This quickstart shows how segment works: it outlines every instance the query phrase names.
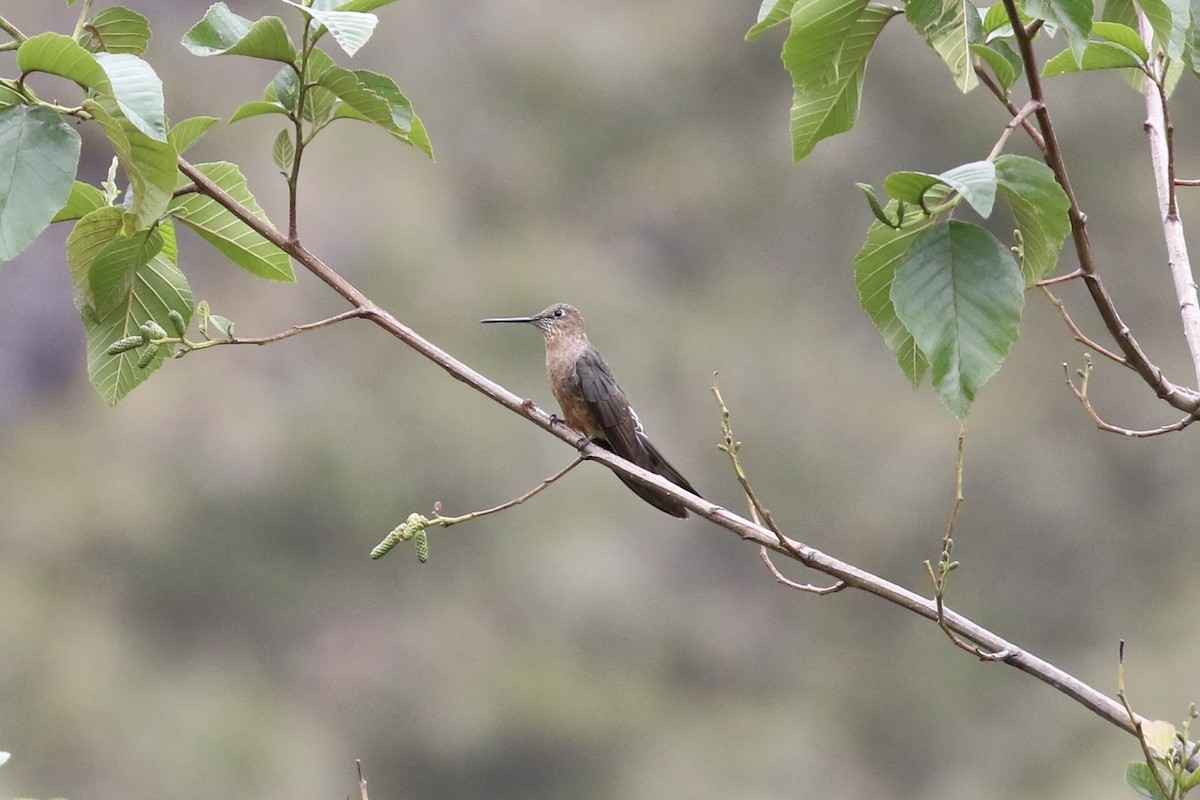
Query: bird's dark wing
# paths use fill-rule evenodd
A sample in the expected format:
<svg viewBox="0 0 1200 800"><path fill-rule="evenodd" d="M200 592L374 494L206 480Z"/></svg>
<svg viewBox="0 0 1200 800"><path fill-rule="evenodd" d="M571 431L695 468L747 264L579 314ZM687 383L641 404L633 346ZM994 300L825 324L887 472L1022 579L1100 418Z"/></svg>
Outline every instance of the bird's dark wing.
<svg viewBox="0 0 1200 800"><path fill-rule="evenodd" d="M577 360L575 370L582 397L592 417L604 434L605 440L597 442L634 464L664 477L687 491L698 494L688 481L668 462L641 431L640 426L624 394L617 384L602 356L594 350L589 350ZM618 473L617 477L639 497L664 512L680 518L689 516L686 507L660 491Z"/></svg>
<svg viewBox="0 0 1200 800"><path fill-rule="evenodd" d="M649 469L628 401L618 385L603 358L597 351L589 349L580 356L575 365L575 371L582 397L593 420L603 432L604 437L614 452L626 459Z"/></svg>
<svg viewBox="0 0 1200 800"><path fill-rule="evenodd" d="M676 470L645 435L639 432L638 436L643 447L649 458L650 464L647 468L693 494L700 496L699 492L691 485L689 481Z"/></svg>

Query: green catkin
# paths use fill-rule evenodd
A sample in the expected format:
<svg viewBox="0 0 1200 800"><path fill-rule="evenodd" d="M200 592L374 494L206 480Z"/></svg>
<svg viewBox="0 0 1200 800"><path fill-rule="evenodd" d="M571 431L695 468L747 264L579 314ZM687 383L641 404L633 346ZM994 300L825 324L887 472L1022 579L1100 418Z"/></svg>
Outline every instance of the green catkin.
<svg viewBox="0 0 1200 800"><path fill-rule="evenodd" d="M138 369L146 369L154 359L158 353L159 345L150 343L142 353L137 363Z"/></svg>
<svg viewBox="0 0 1200 800"><path fill-rule="evenodd" d="M114 356L145 344L146 341L144 337L140 335L123 337L110 345L106 352L109 356Z"/></svg>

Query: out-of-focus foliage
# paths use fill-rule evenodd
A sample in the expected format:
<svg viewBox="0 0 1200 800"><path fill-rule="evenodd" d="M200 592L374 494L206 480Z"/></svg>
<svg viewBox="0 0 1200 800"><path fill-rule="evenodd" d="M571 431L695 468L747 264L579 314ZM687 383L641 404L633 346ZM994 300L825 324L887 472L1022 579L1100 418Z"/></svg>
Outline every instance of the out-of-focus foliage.
<svg viewBox="0 0 1200 800"><path fill-rule="evenodd" d="M575 455L362 324L347 323L264 348L220 348L169 366L114 410L103 409L82 377L85 357L58 225L5 267L0 286L0 744L14 756L0 771L0 797L344 797L355 792L353 758L362 758L373 797L865 797L896 798L1129 797L1120 776L1137 743L1010 670L965 659L930 626L850 592L818 600L776 586L748 547L697 522L678 523L646 507L601 469L582 467L526 506L436 535L434 558L369 560L369 549L408 512L441 501L450 514L489 506L527 490ZM611 4L406 3L379 9L380 25L353 68L397 77L438 139L438 163L392 152L388 130L335 125L311 154L299 213L306 244L440 346L547 406L538 337L495 336L475 319L533 311L557 299L576 303L656 441L709 498L742 508L718 443L720 422L707 389L715 369L737 418L743 458L776 519L804 541L916 587L950 510L956 425L929 394L913 394L859 308L851 266L871 218L853 181L881 182L900 167L933 174L975 159L1008 119L983 92L960 96L942 61L889 28L878 39L856 127L790 167L787 78L773 48L742 41L755 11L731 4L616 2ZM1191 434L1133 443L1094 431L1061 383L1061 363L1082 357L1050 307L1030 297L1021 340L974 407L967 443L966 494L954 554L962 562L948 603L1099 686L1115 680L1115 641L1126 638L1129 689L1140 709L1169 719L1193 697L1197 651L1180 626L1194 607L1190 565L1198 556ZM1056 118L1106 275L1129 318L1171 374L1186 369L1164 276L1137 97L1108 72L1052 86ZM193 57L176 44L202 13L194 3L126 0L155 24L145 58L165 80L168 118L225 117L271 82L277 64ZM191 289L253 336L342 311L315 280L289 286L256 281L181 227ZM188 157L198 162L237 161L268 216L285 219L286 195L271 155L278 115L212 127ZM1129 377L1100 365L1092 379L1097 401L1132 424L1163 421ZM75 15L42 0L10 0L3 11L27 31L68 28ZM1195 163L1196 89L1182 81L1175 100L1181 164ZM100 184L110 165L101 136L85 125L82 177ZM232 7L247 19L283 12L274 0L247 0ZM997 237L1015 225L988 220Z"/></svg>

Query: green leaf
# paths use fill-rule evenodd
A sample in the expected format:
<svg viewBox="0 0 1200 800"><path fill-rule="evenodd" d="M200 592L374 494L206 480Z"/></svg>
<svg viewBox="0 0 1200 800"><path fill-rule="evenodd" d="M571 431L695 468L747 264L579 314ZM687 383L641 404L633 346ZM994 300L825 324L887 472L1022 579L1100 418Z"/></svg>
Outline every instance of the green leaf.
<svg viewBox="0 0 1200 800"><path fill-rule="evenodd" d="M1077 61L1073 52L1068 49L1047 60L1043 66L1043 77L1048 78L1082 70L1098 70L1124 68L1137 68L1142 66L1143 62L1137 55L1122 45L1110 42L1089 41L1083 52L1082 58Z"/></svg>
<svg viewBox="0 0 1200 800"><path fill-rule="evenodd" d="M1053 173L1044 163L1027 157L1007 154L998 157L995 162L997 186L1012 210L1023 244L1021 270L1026 286L1031 286L1051 273L1055 266L1064 240L1071 230L1068 213L1070 206L1069 199L1054 177Z"/></svg>
<svg viewBox="0 0 1200 800"><path fill-rule="evenodd" d="M177 154L171 143L148 137L121 115L110 98L99 98L100 102L88 98L82 105L93 117L109 139L129 178L132 191L128 225L130 230L152 227L167 210L176 184Z"/></svg>
<svg viewBox="0 0 1200 800"><path fill-rule="evenodd" d="M305 81L310 85L305 94L303 117L313 122L318 128L329 122L338 103L338 97L326 88L319 85L321 78L331 71L343 70L327 53L318 48L312 48L305 65ZM287 106L294 108L298 94L299 83L294 73L290 75L281 70L269 88L276 93L280 102Z"/></svg>
<svg viewBox="0 0 1200 800"><path fill-rule="evenodd" d="M961 165L938 175L909 171L893 173L885 180L884 188L892 198L926 207L925 195L935 184L943 184L956 191L984 218L990 216L994 204L996 185L995 167L990 161L978 161Z"/></svg>
<svg viewBox="0 0 1200 800"><path fill-rule="evenodd" d="M208 116L196 116L181 121L170 128L168 135L168 141L178 154L182 154L200 139L214 123L219 122L219 118Z"/></svg>
<svg viewBox="0 0 1200 800"><path fill-rule="evenodd" d="M1168 800L1163 794L1148 765L1143 762L1132 762L1127 764L1124 778L1126 783L1140 796L1149 800ZM1163 769L1160 774L1168 788L1172 787L1173 777Z"/></svg>
<svg viewBox="0 0 1200 800"><path fill-rule="evenodd" d="M88 47L93 50L100 50L112 53L128 53L140 56L145 50L152 34L147 18L135 11L119 6L114 6L101 11L83 28L89 35Z"/></svg>
<svg viewBox="0 0 1200 800"><path fill-rule="evenodd" d="M929 0L911 0L906 6L906 16L909 6L919 10L918 19L913 21L914 25L951 71L957 86L964 93L974 88L978 82L970 58L969 45L981 39L980 29L981 23L977 10L968 0L941 0L936 18L927 24Z"/></svg>
<svg viewBox="0 0 1200 800"><path fill-rule="evenodd" d="M58 114L48 107L17 105L0 110L0 263L13 259L37 238L69 199L81 151L81 139L73 127L64 123Z"/></svg>
<svg viewBox="0 0 1200 800"><path fill-rule="evenodd" d="M338 104L338 97L322 86L311 86L306 92L303 113L304 118L313 122L317 126L322 126L330 120L335 108Z"/></svg>
<svg viewBox="0 0 1200 800"><path fill-rule="evenodd" d="M1177 59L1183 54L1191 19L1189 0L1139 0L1139 4L1144 11L1154 33L1154 42L1172 59Z"/></svg>
<svg viewBox="0 0 1200 800"><path fill-rule="evenodd" d="M222 315L210 314L207 318L207 323L217 332L226 338L232 339L234 330L235 323Z"/></svg>
<svg viewBox="0 0 1200 800"><path fill-rule="evenodd" d="M6 108L15 105L29 103L28 99L23 95L15 81L0 78L0 108Z"/></svg>
<svg viewBox="0 0 1200 800"><path fill-rule="evenodd" d="M934 388L945 406L959 419L967 417L978 391L997 370L1017 335L1024 298L1021 274L1009 250L985 230L972 224L954 220L937 224L916 237L898 263L890 293L897 317L906 327L930 365Z"/></svg>
<svg viewBox="0 0 1200 800"><path fill-rule="evenodd" d="M155 229L136 232L132 237L119 237L111 241L96 254L88 268L88 283L91 291L92 307L98 315L103 316L128 298L137 270L144 266L163 249L163 236Z"/></svg>
<svg viewBox="0 0 1200 800"><path fill-rule="evenodd" d="M193 194L181 198L175 213L177 219L194 230L234 262L255 275L271 280L291 282L295 280L288 255L265 239L213 199L204 195ZM236 165L225 161L194 165L202 173L261 220L269 221L248 189L246 180Z"/></svg>
<svg viewBox="0 0 1200 800"><path fill-rule="evenodd" d="M397 0L349 0L346 2L337 2L337 0L333 0L333 10L344 11L365 12L394 2ZM320 5L323 9L327 4L326 0L322 0Z"/></svg>
<svg viewBox="0 0 1200 800"><path fill-rule="evenodd" d="M898 229L878 221L871 225L864 244L854 260L854 274L861 307L866 311L906 376L914 386L919 385L929 365L908 330L896 315L891 296L891 289L897 265L916 237L936 223L936 218L921 215L910 215ZM929 193L931 201L940 202L948 192L944 187L936 186ZM883 212L889 218L898 216L899 206L898 201L891 201Z"/></svg>
<svg viewBox="0 0 1200 800"><path fill-rule="evenodd" d="M103 206L84 215L73 228L66 241L66 258L75 287L77 305L81 308L94 306L88 274L91 264L103 249L119 237L123 225L124 211L118 206Z"/></svg>
<svg viewBox="0 0 1200 800"><path fill-rule="evenodd" d="M1093 23L1092 34L1102 37L1110 42L1124 46L1144 61L1149 58L1146 46L1137 30L1121 23L1106 21L1097 21Z"/></svg>
<svg viewBox="0 0 1200 800"><path fill-rule="evenodd" d="M415 114L409 101L392 80L386 76L364 70L355 71L351 74L359 87L354 87L335 71L341 68L334 67L323 75L321 83L332 91L344 103L335 109L334 116L362 120L381 126L396 138L420 149L433 158L432 148L426 131L419 117ZM327 80L338 84L348 90L348 95L344 96L334 89Z"/></svg>
<svg viewBox="0 0 1200 800"><path fill-rule="evenodd" d="M31 37L21 44L17 51L17 67L23 73L38 71L58 75L92 89L110 91L108 77L94 55L81 46L68 36L56 33L44 33Z"/></svg>
<svg viewBox="0 0 1200 800"><path fill-rule="evenodd" d="M809 0L793 8L791 16L791 30L782 49L782 59L785 67L792 77L794 86L817 88L828 85L837 79L838 56L851 29L867 4L867 0Z"/></svg>
<svg viewBox="0 0 1200 800"><path fill-rule="evenodd" d="M68 221L78 219L91 212L106 205L104 193L98 188L90 184L75 180L73 183L66 204L55 215L51 222Z"/></svg>
<svg viewBox="0 0 1200 800"><path fill-rule="evenodd" d="M277 103L290 112L295 110L300 82L296 71L289 67L281 67L264 91L264 101L271 103ZM310 53L305 68L311 82L314 76L319 73L318 67L323 63L333 64L332 60L318 48L314 48Z"/></svg>
<svg viewBox="0 0 1200 800"><path fill-rule="evenodd" d="M113 342L136 333L143 322L153 321L165 329L171 330L170 312L174 310L182 316L186 325L192 314L192 295L186 280L174 262L175 247L173 226L167 221L158 228L163 240L163 249L135 272L126 296L107 313L99 314L91 307L85 306L80 310L87 337L89 378L99 394L109 405L114 405L158 368L169 354L169 348L162 347L144 368L137 365L144 349L140 348L110 356L106 351Z"/></svg>
<svg viewBox="0 0 1200 800"><path fill-rule="evenodd" d="M868 5L848 32L837 62L837 79L827 85L819 87L804 86L803 79L799 85L794 83L794 99L791 111L791 131L794 161L799 161L809 154L821 140L849 130L855 123L859 109L866 65L876 38L888 21L899 12L887 6Z"/></svg>
<svg viewBox="0 0 1200 800"><path fill-rule="evenodd" d="M273 143L272 150L272 158L277 167L282 171L286 172L290 171L295 153L295 150L289 130L283 129L278 134Z"/></svg>
<svg viewBox="0 0 1200 800"><path fill-rule="evenodd" d="M298 9L306 16L321 24L334 38L347 55L352 56L369 40L378 22L378 18L375 14L353 11L337 11L306 7L290 0L283 0L283 2Z"/></svg>
<svg viewBox="0 0 1200 800"><path fill-rule="evenodd" d="M995 167L992 162L984 160L962 164L944 172L938 176L939 180L957 191L975 210L980 216L986 218L990 216L994 204L996 188L996 176Z"/></svg>
<svg viewBox="0 0 1200 800"><path fill-rule="evenodd" d="M256 116L267 114L288 114L287 110L280 104L276 102L260 101L250 101L240 106L233 114L230 119L230 124L245 119Z"/></svg>
<svg viewBox="0 0 1200 800"><path fill-rule="evenodd" d="M234 13L222 2L218 2L209 8L204 17L185 34L182 41L183 46L197 56L238 55L293 64L296 59L296 50L281 19L274 16L267 16L253 22Z"/></svg>
<svg viewBox="0 0 1200 800"><path fill-rule="evenodd" d="M1042 19L1059 27L1065 32L1071 50L1077 61L1082 59L1091 29L1094 12L1093 0L1019 0L1018 6L1027 15L1033 18Z"/></svg>
<svg viewBox="0 0 1200 800"><path fill-rule="evenodd" d="M984 41L989 42L998 37L1011 37L1013 33L1010 20L1006 8L1002 2L997 2L988 8L983 17L981 31L985 37Z"/></svg>
<svg viewBox="0 0 1200 800"><path fill-rule="evenodd" d="M974 44L970 46L971 51L981 58L991 69L997 80L1003 88L1007 89L1012 86L1021 73L1023 63L1018 56L1007 43L1002 40L998 39L986 45Z"/></svg>
<svg viewBox="0 0 1200 800"><path fill-rule="evenodd" d="M125 53L96 53L95 58L107 75L111 88L111 92L122 115L145 135L158 141L166 142L166 123L162 85L161 81L148 63L136 56Z"/></svg>
<svg viewBox="0 0 1200 800"><path fill-rule="evenodd" d="M1155 757L1162 759L1167 758L1170 750L1176 746L1177 729L1172 723L1162 720L1151 720L1142 723L1142 735L1148 748Z"/></svg>
<svg viewBox="0 0 1200 800"><path fill-rule="evenodd" d="M1108 22L1115 22L1126 26L1133 30L1138 30L1137 13L1132 0L1105 0L1100 16L1101 20Z"/></svg>
<svg viewBox="0 0 1200 800"><path fill-rule="evenodd" d="M750 28L745 37L747 41L757 39L767 30L788 19L795 4L796 0L763 0L762 4L758 13L756 24Z"/></svg>

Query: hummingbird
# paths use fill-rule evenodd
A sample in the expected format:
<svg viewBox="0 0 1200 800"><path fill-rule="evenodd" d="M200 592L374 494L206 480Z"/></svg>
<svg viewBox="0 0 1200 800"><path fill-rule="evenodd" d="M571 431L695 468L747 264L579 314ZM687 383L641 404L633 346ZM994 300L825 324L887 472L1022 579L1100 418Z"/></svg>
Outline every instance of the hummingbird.
<svg viewBox="0 0 1200 800"><path fill-rule="evenodd" d="M534 325L542 332L546 350L546 368L549 385L562 411L565 422L582 433L592 442L651 472L658 474L690 493L699 495L693 486L666 459L645 434L641 423L600 352L591 345L586 334L582 314L570 304L557 303L532 316L483 319L482 323L525 323ZM686 507L660 490L643 484L618 473L617 477L638 496L661 511L679 518L689 516Z"/></svg>

